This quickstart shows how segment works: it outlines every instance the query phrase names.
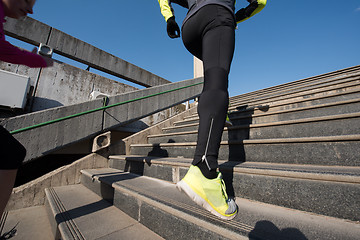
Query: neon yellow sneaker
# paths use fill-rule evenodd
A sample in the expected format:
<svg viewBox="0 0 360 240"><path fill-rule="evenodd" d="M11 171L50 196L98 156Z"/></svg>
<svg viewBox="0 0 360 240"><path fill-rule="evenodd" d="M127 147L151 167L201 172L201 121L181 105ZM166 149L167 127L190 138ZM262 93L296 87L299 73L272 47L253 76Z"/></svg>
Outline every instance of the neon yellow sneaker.
<svg viewBox="0 0 360 240"><path fill-rule="evenodd" d="M228 114L227 113L225 123L225 127L229 127L233 126L233 124L230 119Z"/></svg>
<svg viewBox="0 0 360 240"><path fill-rule="evenodd" d="M183 191L195 202L218 217L225 220L230 220L234 218L237 214L238 207L233 199L229 199L226 192L225 184L222 178L222 174L219 172L217 178L213 179L209 179L205 178L198 167L191 165L190 169L185 176L181 181L177 183L177 188L181 191Z"/></svg>

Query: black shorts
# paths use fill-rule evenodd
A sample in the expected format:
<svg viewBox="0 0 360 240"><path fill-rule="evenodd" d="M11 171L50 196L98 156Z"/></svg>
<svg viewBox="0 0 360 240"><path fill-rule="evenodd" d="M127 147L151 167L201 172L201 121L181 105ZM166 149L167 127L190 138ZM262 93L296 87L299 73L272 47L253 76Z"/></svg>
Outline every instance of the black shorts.
<svg viewBox="0 0 360 240"><path fill-rule="evenodd" d="M0 170L9 170L18 169L21 165L26 155L26 150L23 145L10 134L5 128L0 125Z"/></svg>

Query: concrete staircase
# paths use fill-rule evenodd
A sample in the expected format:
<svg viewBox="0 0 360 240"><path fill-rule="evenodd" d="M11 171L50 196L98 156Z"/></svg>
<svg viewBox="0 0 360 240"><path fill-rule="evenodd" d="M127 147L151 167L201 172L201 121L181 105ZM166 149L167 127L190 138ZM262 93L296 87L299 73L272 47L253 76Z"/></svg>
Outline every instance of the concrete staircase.
<svg viewBox="0 0 360 240"><path fill-rule="evenodd" d="M51 221L52 230L57 239L248 239L271 240L290 239L294 240L317 239L359 239L360 231L360 65L330 73L230 98L230 116L233 126L224 128L219 156L219 164L230 196L235 196L239 209L239 215L232 221L220 220L195 204L186 196L176 189L175 185L186 173L195 150L198 121L194 108L190 109L186 118L175 122L169 127L161 128L161 132L143 137L141 142L127 146L129 150L127 155L110 155L108 168L81 170L81 184L46 189L46 205Z"/></svg>

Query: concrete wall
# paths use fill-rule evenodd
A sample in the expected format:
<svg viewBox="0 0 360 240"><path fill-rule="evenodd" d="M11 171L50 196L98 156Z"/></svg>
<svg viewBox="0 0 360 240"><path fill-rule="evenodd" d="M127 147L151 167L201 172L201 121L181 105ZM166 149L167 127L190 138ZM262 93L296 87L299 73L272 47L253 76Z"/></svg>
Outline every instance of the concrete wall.
<svg viewBox="0 0 360 240"><path fill-rule="evenodd" d="M69 165L67 165L51 172L37 179L16 188L15 187L13 191L6 208L7 211L24 208L35 206L43 205L45 201L45 189L47 188L67 185L76 184L80 184L80 178L81 174L80 170L85 169L101 168L108 167L108 155L105 150L98 153L94 153L80 159Z"/></svg>
<svg viewBox="0 0 360 240"><path fill-rule="evenodd" d="M82 63L99 70L127 80L145 87L155 86L169 83L169 81L119 58L78 39L38 21L29 17L27 17L21 20L8 19L4 26L5 33L10 36L28 43L38 46L42 43L48 45L56 53Z"/></svg>
<svg viewBox="0 0 360 240"><path fill-rule="evenodd" d="M64 106L85 102L90 100L90 92L97 91L112 96L136 90L137 88L111 80L61 62L55 62L53 67L41 69L37 68L34 69L24 66L0 62L0 69L30 77L30 84L34 90L25 112L30 112L43 110L55 107ZM29 17L20 20L8 19L4 26L5 33L10 36L20 40L37 46L42 42L54 49L54 52L102 71L138 84L147 87L155 86L170 83L170 81L162 78L93 46ZM171 116L179 112L179 108L172 108L141 120L140 123L130 126L133 130L138 129L144 129L144 124L150 126ZM14 113L7 111L0 111L0 119L16 116L20 112Z"/></svg>
<svg viewBox="0 0 360 240"><path fill-rule="evenodd" d="M90 95L92 91L98 91L112 96L127 92L138 90L137 88L127 85L121 83L81 69L72 66L61 62L55 62L53 67L41 69L32 69L26 66L19 65L0 62L0 69L30 77L30 85L34 87L34 90L32 94L33 100L32 106L29 112L43 110L55 107L71 105L91 100Z"/></svg>
<svg viewBox="0 0 360 240"><path fill-rule="evenodd" d="M26 66L0 62L0 69L22 75L30 77L30 84L34 89L28 102L27 112L34 112L62 106L67 106L90 101L90 92L97 91L112 96L134 91L139 89L134 87L118 82L70 65L56 61L52 68L37 69L33 69ZM136 132L166 119L180 112L185 110L185 106L181 105L164 110L149 116L127 126L120 130L128 132ZM9 113L9 111L4 111L0 110L0 118L5 118L12 117L19 114L23 114L23 112L15 113Z"/></svg>
<svg viewBox="0 0 360 240"><path fill-rule="evenodd" d="M13 134L27 149L26 161L34 159L51 153L64 147L77 142L93 137L106 130L110 130L127 124L133 121L138 120L177 105L188 100L193 99L199 95L202 89L203 78L183 81L135 91L115 96L109 98L109 104L125 103L120 105L115 105L108 109L94 112L88 114L65 120L64 117L99 108L103 106L102 100L95 100L70 106L58 107L11 118L6 119L1 123L7 130L11 131L58 119L64 120L49 125L42 125L37 128Z"/></svg>

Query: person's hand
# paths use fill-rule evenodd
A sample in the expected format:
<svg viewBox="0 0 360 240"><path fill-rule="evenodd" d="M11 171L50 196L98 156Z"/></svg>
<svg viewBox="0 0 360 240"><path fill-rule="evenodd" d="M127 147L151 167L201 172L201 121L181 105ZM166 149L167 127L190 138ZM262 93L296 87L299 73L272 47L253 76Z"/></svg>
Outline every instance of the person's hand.
<svg viewBox="0 0 360 240"><path fill-rule="evenodd" d="M258 6L258 2L254 0L248 0L249 4L246 8L243 8L237 11L235 15L236 19L236 22L239 22L246 18L249 18L254 11L255 11Z"/></svg>
<svg viewBox="0 0 360 240"><path fill-rule="evenodd" d="M173 16L171 17L167 20L167 32L169 37L172 38L176 38L180 37L180 30L178 25L175 20L175 17Z"/></svg>
<svg viewBox="0 0 360 240"><path fill-rule="evenodd" d="M238 10L235 15L236 21L237 23L248 17L246 14L245 8L241 8L243 9Z"/></svg>

